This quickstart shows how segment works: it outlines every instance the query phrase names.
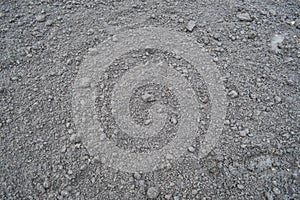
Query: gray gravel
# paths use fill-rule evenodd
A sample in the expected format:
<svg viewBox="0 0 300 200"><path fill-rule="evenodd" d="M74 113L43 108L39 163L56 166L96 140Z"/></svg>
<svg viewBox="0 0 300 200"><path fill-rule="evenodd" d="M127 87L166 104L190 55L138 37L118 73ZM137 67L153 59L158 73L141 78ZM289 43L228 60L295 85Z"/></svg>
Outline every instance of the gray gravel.
<svg viewBox="0 0 300 200"><path fill-rule="evenodd" d="M0 8L0 199L175 199L300 199L299 169L300 97L300 40L300 2L293 0L264 1L210 0L197 1L193 0L142 0L75 1L24 0L20 1L0 1ZM205 81L205 74L200 74L192 64L178 52L166 52L159 49L134 49L112 61L96 84L89 79L82 79L78 86L84 90L97 88L95 106L98 121L101 125L99 140L109 139L119 148L130 152L147 153L161 149L174 139L183 122L182 107L174 88L157 83L146 83L134 89L129 101L128 112L136 125L143 128L155 127L160 116L165 116L163 126L153 137L145 138L132 137L124 132L113 116L111 105L113 89L119 79L127 74L134 67L162 61L186 81L190 82L198 103L201 115L197 120L198 135L184 151L184 155L174 161L172 153L167 155L164 166L149 172L139 172L131 173L109 166L105 156L92 154L84 142L86 137L79 133L72 111L73 86L77 76L88 59L98 54L103 42L111 41L117 45L123 39L117 36L126 31L142 29L149 27L161 27L187 36L207 53L221 75L219 82L224 86L228 105L222 133L212 150L201 156L207 131L212 123L210 112L214 106L209 85ZM184 49L193 56L192 47Z"/></svg>

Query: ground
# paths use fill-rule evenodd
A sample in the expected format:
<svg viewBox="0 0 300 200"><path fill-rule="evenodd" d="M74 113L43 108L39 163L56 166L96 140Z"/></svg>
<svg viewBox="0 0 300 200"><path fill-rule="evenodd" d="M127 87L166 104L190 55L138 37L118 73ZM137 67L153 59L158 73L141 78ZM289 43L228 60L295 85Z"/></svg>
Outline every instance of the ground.
<svg viewBox="0 0 300 200"><path fill-rule="evenodd" d="M0 93L0 199L178 199L300 199L299 166L300 100L300 48L300 2L296 0L202 0L91 0L55 1L51 0L0 1Z"/></svg>

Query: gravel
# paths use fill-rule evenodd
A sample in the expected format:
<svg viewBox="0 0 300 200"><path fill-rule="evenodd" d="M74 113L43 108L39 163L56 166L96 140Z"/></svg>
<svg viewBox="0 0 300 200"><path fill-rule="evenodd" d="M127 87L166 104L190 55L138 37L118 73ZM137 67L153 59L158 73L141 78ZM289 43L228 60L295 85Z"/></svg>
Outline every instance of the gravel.
<svg viewBox="0 0 300 200"><path fill-rule="evenodd" d="M90 0L72 1L23 0L19 1L0 1L0 173L0 199L170 199L300 199L299 168L300 99L299 40L300 31L299 14L299 2L294 0L262 1L247 0L243 1L195 1L161 0L150 1L126 0L94 1ZM132 136L133 132L124 131L114 115L112 99L117 84L133 69L143 68L148 63L162 63L168 67L159 70L163 77L158 84L153 82L155 71L145 74L148 78L144 83L133 88L127 108L116 113L126 112L135 126L126 127L138 134L141 127L145 130L158 128L154 135L142 137ZM150 27L167 29L173 32L172 39L178 39L174 46L186 47L181 51L156 49L150 45L140 49L129 49L125 55L118 54L126 38L119 37L123 33L138 30L144 30ZM98 149L107 150L102 141L114 143L117 149L147 155L153 152L165 152L161 157L154 157L145 163L137 159L125 160L137 166L150 166L151 162L161 161L160 166L148 172L117 170L110 160L118 155L112 150L111 157L95 153ZM222 116L220 111L211 112L220 98L212 96L218 88L206 83L208 79L220 84L225 93L226 105L226 118L222 120L212 116ZM173 152L164 149L183 132L182 126L190 128L192 124L197 138L183 138L190 143L182 148L178 146ZM180 83L187 82L189 86L184 97L176 92L176 88L166 80ZM94 60L100 53L102 49L106 49L106 57L116 56L103 66ZM222 124L221 135L208 138L207 133L216 124ZM202 51L208 56L194 65L191 61L191 57ZM84 75L78 79L81 68L95 75L100 70L104 69L101 77ZM162 34L135 40L141 45L152 39L163 39ZM85 142L90 130L95 130L96 137L88 146ZM86 106L79 119L72 110L77 106ZM95 96L95 113L83 112L90 109L88 102ZM210 73L214 68L212 62L220 74L198 73L196 68ZM75 85L78 90L78 105L73 104ZM192 99L198 106L180 105ZM79 122L83 122L86 132L80 132ZM191 113L184 114L186 107L198 114ZM91 123L91 119L99 121L100 127ZM84 96L84 91L93 91L92 95ZM191 43L179 43L183 37ZM174 72L179 76L174 79L169 75ZM206 141L215 143L208 149ZM177 160L177 151L184 152ZM87 63L93 63L99 68L93 68ZM201 51L193 52L196 46ZM123 127L130 125L124 122ZM142 37L137 33L136 38Z"/></svg>

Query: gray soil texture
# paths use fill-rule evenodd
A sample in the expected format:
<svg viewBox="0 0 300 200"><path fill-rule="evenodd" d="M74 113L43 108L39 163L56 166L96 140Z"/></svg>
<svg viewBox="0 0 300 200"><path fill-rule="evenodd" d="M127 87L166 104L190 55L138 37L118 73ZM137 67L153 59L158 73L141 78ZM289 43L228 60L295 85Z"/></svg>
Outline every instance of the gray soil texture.
<svg viewBox="0 0 300 200"><path fill-rule="evenodd" d="M135 200L154 199L187 200L230 200L241 199L292 200L300 199L300 41L300 0L65 0L0 0L0 199L64 199Z"/></svg>

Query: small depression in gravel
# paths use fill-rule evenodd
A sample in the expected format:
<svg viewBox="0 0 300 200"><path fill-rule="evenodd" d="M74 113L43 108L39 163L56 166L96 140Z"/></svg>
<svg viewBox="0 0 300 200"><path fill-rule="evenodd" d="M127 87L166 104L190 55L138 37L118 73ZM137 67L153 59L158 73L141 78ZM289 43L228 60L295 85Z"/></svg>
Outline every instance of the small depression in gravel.
<svg viewBox="0 0 300 200"><path fill-rule="evenodd" d="M130 92L129 109L130 118L140 130L143 127L151 129L151 126L157 124L150 133L143 135L141 131L135 135L130 132L126 132L121 129L113 116L111 107L112 94L117 83L127 72L136 67L143 65L158 65L164 62L165 68L175 69L178 74L186 79L190 83L198 98L199 107L194 109L200 113L199 122L198 130L200 135L205 133L209 124L209 114L210 107L208 90L200 73L196 71L192 65L182 58L178 58L175 54L157 49L145 49L143 50L135 50L130 52L115 60L105 71L97 84L97 96L96 103L98 118L104 133L110 140L114 141L119 148L126 149L135 152L148 152L159 149L168 144L176 134L181 122L180 107L178 99L174 93L173 88L158 83L154 80L148 80L144 83L136 87ZM163 115L163 117L155 121L154 115Z"/></svg>

